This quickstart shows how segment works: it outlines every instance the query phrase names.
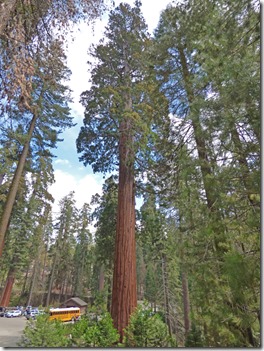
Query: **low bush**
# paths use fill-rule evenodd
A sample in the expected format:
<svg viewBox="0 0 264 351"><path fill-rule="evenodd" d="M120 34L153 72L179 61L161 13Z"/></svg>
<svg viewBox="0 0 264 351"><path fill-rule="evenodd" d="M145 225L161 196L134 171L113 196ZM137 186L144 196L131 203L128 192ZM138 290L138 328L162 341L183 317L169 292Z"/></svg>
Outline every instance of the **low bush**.
<svg viewBox="0 0 264 351"><path fill-rule="evenodd" d="M24 330L19 346L24 347L110 347L117 343L119 339L119 335L113 324L111 317L109 313L105 313L97 320L90 319L86 316L74 324L66 324L59 321L49 321L47 315L38 316L36 320L30 320Z"/></svg>
<svg viewBox="0 0 264 351"><path fill-rule="evenodd" d="M73 346L82 347L110 347L114 345L119 339L119 335L116 329L114 328L111 315L107 312L99 317L98 320L90 319L86 316L74 325L71 333Z"/></svg>
<svg viewBox="0 0 264 351"><path fill-rule="evenodd" d="M77 322L73 324L66 324L59 321L49 321L47 315L39 315L36 320L29 320L22 336L22 340L19 345L22 347L43 347L47 348L60 347L137 347L173 347L175 344L169 334L167 325L163 322L162 317L158 314L154 314L151 310L147 309L143 306L139 306L132 315L128 326L125 331L122 345L119 341L120 337L117 330L114 328L112 318L108 312L101 314L97 319L88 316L84 316Z"/></svg>
<svg viewBox="0 0 264 351"><path fill-rule="evenodd" d="M71 346L71 341L68 335L68 330L67 326L60 322L56 321L48 321L48 316L44 315L41 315L35 320L32 319L28 321L22 335L22 339L18 346L25 347L67 347Z"/></svg>
<svg viewBox="0 0 264 351"><path fill-rule="evenodd" d="M123 342L125 347L170 347L175 346L173 341L169 334L167 325L163 322L161 317L159 314L155 314L150 310L143 305L138 307L135 312L131 315L129 324L127 328L125 329L125 333Z"/></svg>

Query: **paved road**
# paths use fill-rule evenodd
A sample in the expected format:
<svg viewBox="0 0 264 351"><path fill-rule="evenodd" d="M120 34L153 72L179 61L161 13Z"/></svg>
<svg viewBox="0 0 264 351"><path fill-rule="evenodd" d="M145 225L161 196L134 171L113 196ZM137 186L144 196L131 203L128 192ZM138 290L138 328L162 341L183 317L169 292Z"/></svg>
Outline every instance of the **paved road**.
<svg viewBox="0 0 264 351"><path fill-rule="evenodd" d="M25 317L18 317L12 318L0 317L0 347L17 347L17 343L20 341L23 330L25 328L26 324L27 321Z"/></svg>

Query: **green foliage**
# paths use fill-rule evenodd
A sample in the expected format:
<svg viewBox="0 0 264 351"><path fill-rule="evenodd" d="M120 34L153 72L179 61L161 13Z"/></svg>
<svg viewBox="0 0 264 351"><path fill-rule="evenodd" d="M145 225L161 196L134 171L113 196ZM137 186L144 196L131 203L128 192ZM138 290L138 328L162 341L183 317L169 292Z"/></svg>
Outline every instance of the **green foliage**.
<svg viewBox="0 0 264 351"><path fill-rule="evenodd" d="M84 297L85 293L84 289L90 287L91 275L92 274L91 269L93 256L92 253L92 236L89 229L90 219L90 208L88 204L84 204L84 205L79 214L77 220L78 221L77 228L76 244L75 251L73 259L74 265L73 277L74 285L74 296ZM82 279L79 278L82 277Z"/></svg>
<svg viewBox="0 0 264 351"><path fill-rule="evenodd" d="M145 298L149 301L155 304L157 302L158 298L158 294L161 288L162 283L161 274L161 265L154 264L152 261L148 263L147 268L145 282Z"/></svg>
<svg viewBox="0 0 264 351"><path fill-rule="evenodd" d="M106 312L106 304L105 300L106 294L107 292L105 288L101 291L97 291L94 297L94 301L92 305L89 309L89 313L91 313L96 316L96 318Z"/></svg>
<svg viewBox="0 0 264 351"><path fill-rule="evenodd" d="M110 347L114 345L119 339L119 335L117 331L114 327L110 314L106 312L97 319L92 319L88 317L84 317L77 323L73 327L71 331L72 339L73 346L84 347Z"/></svg>
<svg viewBox="0 0 264 351"><path fill-rule="evenodd" d="M203 346L202 334L200 330L196 327L194 323L193 322L191 329L188 334L185 343L185 347L203 347L204 345Z"/></svg>
<svg viewBox="0 0 264 351"><path fill-rule="evenodd" d="M98 193L94 196L93 196L91 204L96 206L92 214L93 219L97 220L95 237L97 262L98 261L103 264L108 269L112 271L114 256L114 247L116 230L117 208L117 181L116 176L111 176L106 179L103 188L103 193L100 197Z"/></svg>
<svg viewBox="0 0 264 351"><path fill-rule="evenodd" d="M162 143L160 162L153 172L153 183L156 189L160 189L160 197L166 213L173 212L175 219L175 237L169 237L171 248L167 251L169 271L173 262L173 257L178 257L180 265L188 272L190 301L192 308L192 321L197 327L203 338L203 346L256 346L260 327L259 308L260 273L259 269L260 251L259 228L260 219L259 210L260 169L259 128L259 103L258 96L260 76L259 53L259 4L246 0L230 2L227 7L225 1L208 1L198 2L190 0L182 4L173 4L162 12L154 40L157 46L153 48L157 63L156 67L162 89L168 98L171 112L176 116L171 120L170 135L167 142ZM186 341L190 344L199 343L196 330L192 330Z"/></svg>
<svg viewBox="0 0 264 351"><path fill-rule="evenodd" d="M59 321L49 321L47 315L37 317L37 319L29 321L23 333L21 342L19 346L24 347L93 347L110 347L117 343L119 339L119 335L117 331L113 326L113 322L109 313L103 313L98 320L92 319L87 316L80 318L82 319L74 324L66 324Z"/></svg>
<svg viewBox="0 0 264 351"><path fill-rule="evenodd" d="M36 320L29 320L26 327L23 332L22 340L18 346L25 347L68 347L71 345L71 341L68 335L68 330L64 324L58 321L48 321L48 316L44 315L36 318Z"/></svg>
<svg viewBox="0 0 264 351"><path fill-rule="evenodd" d="M167 115L167 101L158 89L153 71L150 70L150 60L149 53L150 39L147 31L147 27L141 12L141 3L137 1L133 7L125 3L119 5L109 16L109 22L104 34L104 39L96 46L91 48L91 55L98 63L92 70L91 87L88 91L82 92L81 101L85 108L84 126L82 126L76 143L77 147L77 152L81 154L80 159L85 165L90 164L95 172L110 172L115 169L119 162L118 156L119 152L118 146L120 135L120 127L124 121L128 122L131 135L133 135L133 142L129 146L141 162L148 159L153 149L150 146L157 122ZM135 165L141 172L141 166ZM132 105L128 108L128 103Z"/></svg>
<svg viewBox="0 0 264 351"><path fill-rule="evenodd" d="M145 306L140 305L132 315L131 315L128 327L125 330L124 343L125 347L162 347L175 346L169 334L167 325L162 321L161 317L157 314L153 314L153 312Z"/></svg>

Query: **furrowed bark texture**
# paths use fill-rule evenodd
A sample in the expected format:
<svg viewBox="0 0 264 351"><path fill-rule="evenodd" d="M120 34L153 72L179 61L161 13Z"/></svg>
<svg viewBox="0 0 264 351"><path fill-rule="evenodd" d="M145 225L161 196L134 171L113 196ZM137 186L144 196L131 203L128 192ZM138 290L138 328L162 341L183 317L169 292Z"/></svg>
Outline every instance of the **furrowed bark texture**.
<svg viewBox="0 0 264 351"><path fill-rule="evenodd" d="M119 332L122 340L123 336L123 330L128 324L130 315L134 310L137 304L136 273L136 256L135 233L135 203L134 180L134 161L133 152L131 147L133 139L132 138L130 124L128 120L124 120L120 126L120 132L119 155L120 159L119 170L118 207L117 224L115 247L115 254L113 279L112 298L111 313L115 326Z"/></svg>

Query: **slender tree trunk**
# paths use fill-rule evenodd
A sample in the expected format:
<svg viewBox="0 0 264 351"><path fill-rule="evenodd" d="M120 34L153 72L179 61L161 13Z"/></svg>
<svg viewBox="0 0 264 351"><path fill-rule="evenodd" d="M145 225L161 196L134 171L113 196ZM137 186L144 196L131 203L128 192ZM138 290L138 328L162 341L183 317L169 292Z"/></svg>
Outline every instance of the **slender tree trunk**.
<svg viewBox="0 0 264 351"><path fill-rule="evenodd" d="M200 162L201 171L203 179L205 192L206 193L207 205L211 212L215 210L216 198L213 196L213 192L211 188L210 181L211 183L210 177L208 178L212 173L208 157L204 138L202 129L199 118L199 111L193 111L192 125L194 132L194 136L197 148L198 155ZM187 95L191 110L193 109L191 106L194 100L193 88L190 79L190 75L188 69L187 61L182 47L179 47L180 60L182 68L183 74L183 78Z"/></svg>
<svg viewBox="0 0 264 351"><path fill-rule="evenodd" d="M70 292L71 290L71 295L74 296L79 296L77 295L76 294L76 283L75 283L73 284L72 284L71 288Z"/></svg>
<svg viewBox="0 0 264 351"><path fill-rule="evenodd" d="M44 305L46 290L47 277L46 276L46 269L47 253L47 249L45 245L44 246L44 250L45 250L43 266L41 276L41 287L42 291L43 291L41 300L43 305Z"/></svg>
<svg viewBox="0 0 264 351"><path fill-rule="evenodd" d="M103 291L104 287L104 279L105 281L104 273L104 269L103 264L100 268L99 279L99 292Z"/></svg>
<svg viewBox="0 0 264 351"><path fill-rule="evenodd" d="M48 290L46 302L46 306L49 306L50 302L51 295L53 283L54 277L57 261L57 255L55 252L54 262L53 260L52 270L50 276Z"/></svg>
<svg viewBox="0 0 264 351"><path fill-rule="evenodd" d="M204 134L199 117L200 111L195 109L192 105L195 99L190 74L188 70L187 62L183 48L184 47L179 47L180 60L182 68L183 74L183 78L188 99L192 113L192 125L194 133L194 138L196 143L199 161L201 170L205 193L206 195L207 206L210 212L211 222L212 227L215 234L214 237L214 244L216 252L221 255L225 253L227 249L221 244L226 241L225 230L222 220L222 216L217 203L217 194L214 183L212 179L213 177L212 166L209 160L207 149L205 142Z"/></svg>
<svg viewBox="0 0 264 351"><path fill-rule="evenodd" d="M18 305L22 304L21 303L21 300L24 294L26 289L26 285L27 283L28 277L30 266L30 264L28 264L26 275L24 279L23 286L21 290L20 296L19 298Z"/></svg>
<svg viewBox="0 0 264 351"><path fill-rule="evenodd" d="M43 227L47 220L48 215L49 211L49 207L46 207L43 217L43 219L38 226L37 231L36 239L38 247L37 250L36 258L35 258L33 274L31 284L28 300L27 305L31 305L31 301L32 297L35 287L37 277L37 273L40 273L39 266L39 258L41 254L41 249L42 249L41 245L41 241L43 238Z"/></svg>
<svg viewBox="0 0 264 351"><path fill-rule="evenodd" d="M36 264L37 266L37 262L35 259L33 272L30 288L29 295L28 297L27 306L31 305L31 302L34 289L35 285L36 277L37 273L37 269Z"/></svg>
<svg viewBox="0 0 264 351"><path fill-rule="evenodd" d="M77 296L81 296L83 292L83 281L80 277L84 276L83 275L84 270L84 266L83 262L84 258L82 257L80 263L80 267L78 263L76 276L74 282L74 295Z"/></svg>
<svg viewBox="0 0 264 351"><path fill-rule="evenodd" d="M61 298L63 294L64 289L64 285L65 281L63 280L61 283L59 297L58 296L58 301L61 302Z"/></svg>
<svg viewBox="0 0 264 351"><path fill-rule="evenodd" d="M128 118L124 118L120 125L119 156L119 174L118 197L117 229L116 233L114 266L112 296L111 313L115 326L119 332L122 342L123 334L123 330L128 324L130 316L133 312L137 305L136 268L136 254L135 231L135 200L134 177L134 153L132 149L133 145L133 140L130 122ZM132 101L128 97L127 100L125 111L131 111Z"/></svg>
<svg viewBox="0 0 264 351"><path fill-rule="evenodd" d="M193 113L192 121L192 125L194 132L194 136L197 148L198 155L200 163L201 171L204 185L204 189L206 194L207 206L211 212L215 212L217 208L215 207L216 203L216 198L214 195L213 187L211 185L212 182L210 178L211 178L212 172L209 161L203 132L200 121L199 116L200 111L195 111L192 106L194 99L194 95L192 85L190 79L190 75L188 69L187 61L184 52L183 47L179 47L180 60L182 68L183 74L183 78L187 95L188 100L191 109Z"/></svg>
<svg viewBox="0 0 264 351"><path fill-rule="evenodd" d="M168 326L170 336L172 334L171 330L171 326L169 308L169 297L168 288L167 269L167 265L166 256L163 252L162 255L162 271L163 281L164 295L165 313L165 321Z"/></svg>
<svg viewBox="0 0 264 351"><path fill-rule="evenodd" d="M6 283L3 291L1 300L0 305L4 307L7 307L9 304L12 290L15 279L16 273L14 268L10 268L7 279L6 278Z"/></svg>
<svg viewBox="0 0 264 351"><path fill-rule="evenodd" d="M256 347L257 346L253 335L252 330L249 326L247 329L247 334L248 340L251 346L252 345L254 347Z"/></svg>
<svg viewBox="0 0 264 351"><path fill-rule="evenodd" d="M66 276L63 284L63 291L62 296L64 296L64 301L67 300L67 287L69 279L68 280L68 275L66 272Z"/></svg>
<svg viewBox="0 0 264 351"><path fill-rule="evenodd" d="M55 249L53 261L52 265L52 269L50 274L48 291L47 296L46 302L46 306L49 306L50 302L51 295L54 278L56 267L57 269L57 264L59 256L59 253L61 249L61 242L64 228L64 224L62 223L61 222Z"/></svg>
<svg viewBox="0 0 264 351"><path fill-rule="evenodd" d="M112 284L112 280L110 276L108 279L108 283L107 298L107 310L110 314L111 310L111 306L112 290L111 288Z"/></svg>
<svg viewBox="0 0 264 351"><path fill-rule="evenodd" d="M20 157L18 163L9 191L7 197L1 219L0 226L0 256L2 255L2 251L4 246L4 241L5 235L7 230L16 196L20 180L22 175L29 149L30 143L36 123L37 118L37 114L34 114L29 128L27 139L24 146Z"/></svg>
<svg viewBox="0 0 264 351"><path fill-rule="evenodd" d="M190 315L189 317L190 311L190 305L189 296L188 283L187 274L184 272L182 272L182 286L183 296L184 314L184 319L185 335L185 339L187 336L191 326L190 323Z"/></svg>

